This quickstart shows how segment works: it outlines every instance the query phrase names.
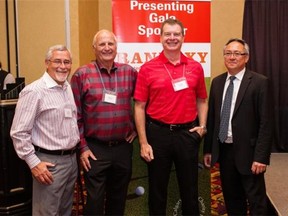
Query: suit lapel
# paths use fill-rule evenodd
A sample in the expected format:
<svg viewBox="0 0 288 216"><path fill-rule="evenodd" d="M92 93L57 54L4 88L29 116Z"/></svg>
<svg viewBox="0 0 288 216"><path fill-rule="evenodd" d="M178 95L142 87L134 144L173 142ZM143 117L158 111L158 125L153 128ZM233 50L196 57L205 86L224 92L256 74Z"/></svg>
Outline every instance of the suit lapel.
<svg viewBox="0 0 288 216"><path fill-rule="evenodd" d="M217 104L219 105L220 114L221 112L222 103L224 88L227 77L227 73L228 75L227 71L226 73L222 75L221 79L219 81L219 85L218 83L217 89L220 89L217 91L215 91L219 94L217 98L219 99Z"/></svg>
<svg viewBox="0 0 288 216"><path fill-rule="evenodd" d="M236 113L242 100L243 100L243 98L247 89L250 84L252 76L252 75L249 70L246 70L244 74L242 82L241 82L237 97L234 109L233 116Z"/></svg>

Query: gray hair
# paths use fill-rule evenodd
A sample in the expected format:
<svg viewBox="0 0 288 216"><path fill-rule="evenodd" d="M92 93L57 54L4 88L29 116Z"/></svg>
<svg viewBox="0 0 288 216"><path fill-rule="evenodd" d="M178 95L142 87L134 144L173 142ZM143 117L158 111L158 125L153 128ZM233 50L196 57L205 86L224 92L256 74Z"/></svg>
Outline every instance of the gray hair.
<svg viewBox="0 0 288 216"><path fill-rule="evenodd" d="M246 52L249 56L249 46L245 41L245 40L237 38L231 38L225 45L223 49L223 51L226 49L227 45L228 45L233 42L237 42L243 45L244 46L245 54Z"/></svg>
<svg viewBox="0 0 288 216"><path fill-rule="evenodd" d="M69 49L64 45L56 45L49 47L49 48L46 54L45 59L46 61L50 60L54 51L67 51L69 52L71 61L72 61L72 55Z"/></svg>

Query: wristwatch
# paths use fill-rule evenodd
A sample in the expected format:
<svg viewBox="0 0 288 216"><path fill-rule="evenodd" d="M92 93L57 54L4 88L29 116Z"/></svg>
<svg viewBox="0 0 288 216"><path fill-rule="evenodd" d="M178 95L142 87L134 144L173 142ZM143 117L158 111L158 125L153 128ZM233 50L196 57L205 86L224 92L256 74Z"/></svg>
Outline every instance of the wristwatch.
<svg viewBox="0 0 288 216"><path fill-rule="evenodd" d="M202 125L203 126L200 126L203 130L206 134L207 133L207 129L206 126Z"/></svg>

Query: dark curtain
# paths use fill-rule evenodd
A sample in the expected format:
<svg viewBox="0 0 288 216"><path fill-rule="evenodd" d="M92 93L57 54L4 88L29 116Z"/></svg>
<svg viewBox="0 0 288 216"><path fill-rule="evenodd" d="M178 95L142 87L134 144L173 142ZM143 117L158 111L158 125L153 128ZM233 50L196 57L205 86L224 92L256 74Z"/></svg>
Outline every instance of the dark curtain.
<svg viewBox="0 0 288 216"><path fill-rule="evenodd" d="M275 140L272 151L275 152L288 152L288 0L245 0L243 27L243 39L249 44L250 50L250 59L247 65L248 68L262 74L268 76L271 81L271 90L273 93L274 99L275 121Z"/></svg>

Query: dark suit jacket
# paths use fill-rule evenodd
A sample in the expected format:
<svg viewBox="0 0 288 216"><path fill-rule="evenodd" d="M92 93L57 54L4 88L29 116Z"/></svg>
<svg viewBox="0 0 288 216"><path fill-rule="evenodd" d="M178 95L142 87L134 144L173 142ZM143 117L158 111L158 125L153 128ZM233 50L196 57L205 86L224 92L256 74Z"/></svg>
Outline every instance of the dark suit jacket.
<svg viewBox="0 0 288 216"><path fill-rule="evenodd" d="M235 151L235 161L238 171L243 174L251 174L251 170L252 162L255 161L269 165L271 147L273 138L273 113L272 109L273 105L271 90L269 86L268 79L263 75L247 70L246 70L241 83L237 97L232 119L233 148ZM205 138L203 153L212 153L212 160L211 167L219 160L219 146L218 137L220 121L220 116L224 86L227 75L227 72L226 72L213 79L210 90L208 118L207 123L207 128L208 132Z"/></svg>

